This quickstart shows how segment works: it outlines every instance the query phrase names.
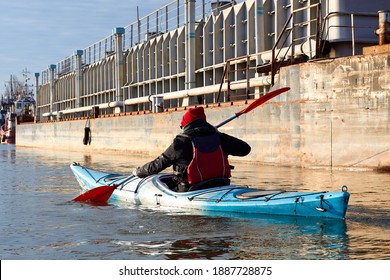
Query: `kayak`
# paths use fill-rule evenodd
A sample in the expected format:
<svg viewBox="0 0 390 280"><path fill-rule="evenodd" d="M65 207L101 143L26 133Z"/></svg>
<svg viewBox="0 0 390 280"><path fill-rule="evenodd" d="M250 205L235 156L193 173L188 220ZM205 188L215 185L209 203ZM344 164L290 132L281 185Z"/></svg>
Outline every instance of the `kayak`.
<svg viewBox="0 0 390 280"><path fill-rule="evenodd" d="M251 214L263 214L327 218L344 219L346 214L350 195L345 185L340 191L334 192L323 191L315 192L301 192L278 190L263 190L231 184L223 186L219 186L179 193L174 191L169 187L172 183L172 175L161 173L144 178L140 178L132 175L128 176L119 174L102 172L85 167L77 163L72 163L70 167L83 191L88 191L102 186L115 188L109 200L115 200L129 202L136 205L142 205L154 207L164 207L210 211L216 211Z"/></svg>

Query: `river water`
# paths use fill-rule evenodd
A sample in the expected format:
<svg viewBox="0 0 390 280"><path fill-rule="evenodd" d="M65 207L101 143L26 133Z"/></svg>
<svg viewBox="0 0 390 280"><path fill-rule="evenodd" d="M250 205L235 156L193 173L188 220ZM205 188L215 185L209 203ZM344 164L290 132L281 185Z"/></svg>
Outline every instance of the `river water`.
<svg viewBox="0 0 390 280"><path fill-rule="evenodd" d="M80 188L69 167L74 161L92 168L121 173L129 173L135 167L148 159L125 155L93 154L89 155L71 152L58 152L18 147L14 145L0 145L0 260L78 260L82 259L103 260L121 260L224 259L244 260L249 259L284 260L390 260L390 174L367 171L335 171L292 168L236 163L233 172L233 182L263 189L279 189L305 191L340 190L342 185L347 185L351 194L350 205L345 221L288 217L227 215L213 213L203 214L171 211L165 212L155 209L123 204L93 205L70 201L80 194Z"/></svg>

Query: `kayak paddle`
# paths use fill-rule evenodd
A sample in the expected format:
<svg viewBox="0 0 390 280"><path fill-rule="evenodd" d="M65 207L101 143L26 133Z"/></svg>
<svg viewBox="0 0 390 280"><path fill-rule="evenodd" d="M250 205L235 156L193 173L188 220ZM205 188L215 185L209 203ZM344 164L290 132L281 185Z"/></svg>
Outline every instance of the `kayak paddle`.
<svg viewBox="0 0 390 280"><path fill-rule="evenodd" d="M73 201L91 201L101 203L105 202L109 199L113 192L118 186L119 185L111 185L109 186L101 186L90 190L84 193L73 199Z"/></svg>
<svg viewBox="0 0 390 280"><path fill-rule="evenodd" d="M269 100L286 91L290 90L290 88L288 87L284 87L268 93L265 95L257 99L253 102L247 107L240 111L236 113L224 121L214 127L218 128L238 117L251 111L257 107L263 104Z"/></svg>
<svg viewBox="0 0 390 280"><path fill-rule="evenodd" d="M132 175L125 180L119 184L105 185L89 190L86 192L73 199L73 201L89 201L102 203L107 201L118 186L122 185L136 176ZM242 110L236 113L227 119L214 127L218 128L238 117L251 111L276 96L280 94L289 90L289 87L284 87L268 93L265 95L257 99L248 106Z"/></svg>
<svg viewBox="0 0 390 280"><path fill-rule="evenodd" d="M119 187L121 185L123 185L130 180L136 177L137 176L131 175L128 178L119 184L107 185L105 185L91 189L84 193L73 199L73 201L88 201L102 203L106 202L111 196L115 189Z"/></svg>

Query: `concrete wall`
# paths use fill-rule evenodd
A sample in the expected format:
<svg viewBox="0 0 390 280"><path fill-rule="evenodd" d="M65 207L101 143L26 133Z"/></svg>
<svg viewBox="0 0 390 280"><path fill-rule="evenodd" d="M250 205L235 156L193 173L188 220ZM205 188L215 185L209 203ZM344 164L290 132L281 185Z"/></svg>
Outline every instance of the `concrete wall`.
<svg viewBox="0 0 390 280"><path fill-rule="evenodd" d="M358 167L366 166L373 167L382 167L390 165L390 53L380 55L347 57L329 61L319 61L292 67L283 72L280 80L290 85L294 94L288 97L297 99L292 100L282 107L281 119L286 131L290 131L290 136L286 136L286 142L279 147L288 147L287 141L291 141L291 159L283 158L288 153L281 153L280 159L284 162L293 164L295 160L303 165ZM295 93L300 93L296 97Z"/></svg>
<svg viewBox="0 0 390 280"><path fill-rule="evenodd" d="M385 54L350 57L307 63L282 69L280 76L280 87L290 86L291 90L272 100L261 107L223 126L220 130L242 138L252 145L251 155L239 160L246 160L279 165L312 167L383 168L390 168L390 53ZM150 159L160 154L171 142L176 133L180 132L179 125L183 110L163 113L136 115L91 119L90 124L92 135L91 145L83 146L84 128L87 120L70 121L17 125L17 145L53 149L61 149L85 152L97 152L146 153ZM247 105L241 103L206 108L209 123L217 124Z"/></svg>

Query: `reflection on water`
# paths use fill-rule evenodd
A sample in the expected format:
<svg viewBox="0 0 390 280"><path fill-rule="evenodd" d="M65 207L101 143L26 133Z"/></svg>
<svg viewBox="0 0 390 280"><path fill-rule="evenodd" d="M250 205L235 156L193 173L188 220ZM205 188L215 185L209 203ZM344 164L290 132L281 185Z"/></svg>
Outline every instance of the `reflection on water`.
<svg viewBox="0 0 390 280"><path fill-rule="evenodd" d="M10 145L0 145L1 184L0 194L0 259L7 259L390 259L390 237L389 198L390 174L384 173L313 170L235 163L233 182L265 189L280 189L304 191L339 190L342 185L347 185L351 194L350 205L345 221L323 219L231 214L233 213L188 212L181 210L140 207L123 203L117 204L94 205L70 202L81 191L68 165L75 161L93 168L128 174L133 168L150 159L122 155L63 153L21 148Z"/></svg>
<svg viewBox="0 0 390 280"><path fill-rule="evenodd" d="M343 259L347 258L347 251L348 243L344 221L317 221L313 220L303 221L281 218L273 219L270 217L236 220L235 219L233 228L230 219L227 224L225 219L219 220L218 228L227 229L216 236L199 237L189 239L177 240L172 243L167 254L167 259L186 259L190 258L199 259L216 259L220 258L237 259Z"/></svg>

